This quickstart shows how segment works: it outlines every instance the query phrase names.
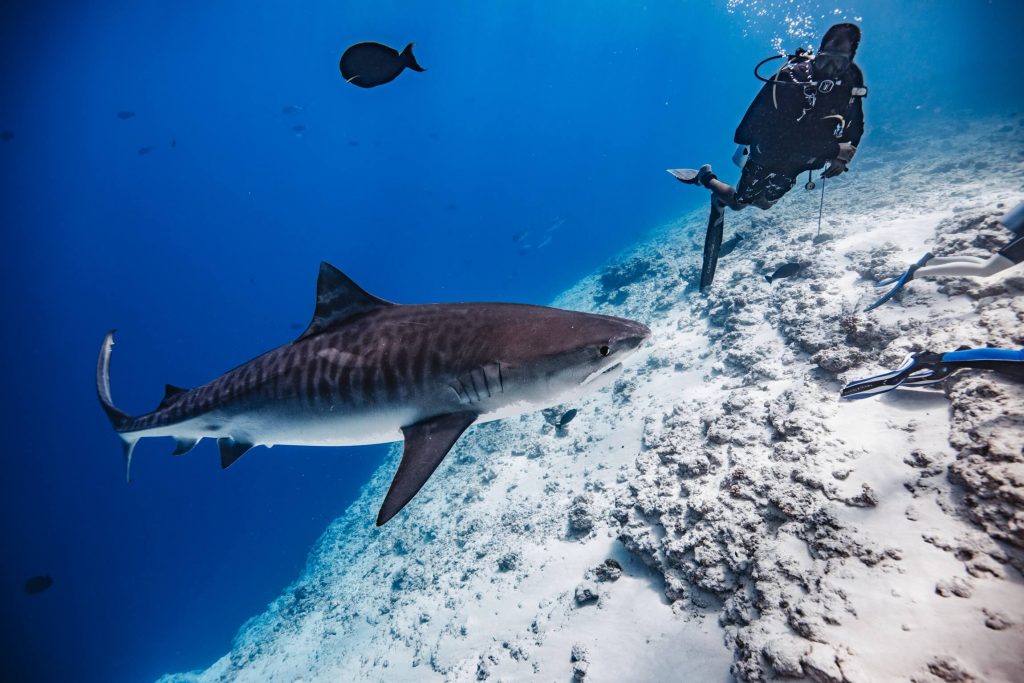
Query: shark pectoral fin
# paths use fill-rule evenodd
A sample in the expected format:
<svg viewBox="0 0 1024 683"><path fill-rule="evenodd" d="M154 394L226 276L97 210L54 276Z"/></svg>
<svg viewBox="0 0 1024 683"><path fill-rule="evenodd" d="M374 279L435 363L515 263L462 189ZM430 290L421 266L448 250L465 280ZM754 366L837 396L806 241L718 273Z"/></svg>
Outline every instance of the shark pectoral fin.
<svg viewBox="0 0 1024 683"><path fill-rule="evenodd" d="M478 417L478 413L468 411L442 415L413 424L402 429L405 440L403 457L377 517L376 525L381 526L395 516L416 494L435 470L461 435Z"/></svg>
<svg viewBox="0 0 1024 683"><path fill-rule="evenodd" d="M200 439L177 438L175 444L175 448L171 453L176 456L183 455L191 451L196 446Z"/></svg>
<svg viewBox="0 0 1024 683"><path fill-rule="evenodd" d="M218 445L220 452L220 460L222 469L226 469L253 447L253 444L242 441L238 441L229 437L218 439Z"/></svg>
<svg viewBox="0 0 1024 683"><path fill-rule="evenodd" d="M317 285L317 299L313 318L309 326L297 339L301 339L318 334L355 315L395 304L369 294L339 270L326 262L321 262Z"/></svg>

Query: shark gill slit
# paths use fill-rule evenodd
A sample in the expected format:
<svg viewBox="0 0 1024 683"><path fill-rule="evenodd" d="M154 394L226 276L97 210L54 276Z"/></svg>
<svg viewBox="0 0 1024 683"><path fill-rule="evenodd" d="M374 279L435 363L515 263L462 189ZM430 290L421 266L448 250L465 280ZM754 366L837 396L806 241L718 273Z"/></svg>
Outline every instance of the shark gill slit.
<svg viewBox="0 0 1024 683"><path fill-rule="evenodd" d="M480 367L479 371L483 378L483 382L486 390L488 398L492 397L491 391L489 385L487 378L487 374L485 368L486 367Z"/></svg>

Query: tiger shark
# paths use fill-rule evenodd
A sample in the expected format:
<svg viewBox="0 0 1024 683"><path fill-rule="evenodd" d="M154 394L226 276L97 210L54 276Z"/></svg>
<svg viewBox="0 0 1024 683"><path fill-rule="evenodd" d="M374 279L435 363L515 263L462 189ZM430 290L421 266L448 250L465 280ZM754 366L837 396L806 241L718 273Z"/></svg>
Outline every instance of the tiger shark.
<svg viewBox="0 0 1024 683"><path fill-rule="evenodd" d="M404 441L402 459L375 521L378 527L392 519L418 492L462 434L474 423L496 420L555 405L609 384L651 333L646 325L627 319L532 305L504 303L463 303L399 305L371 295L329 263L320 264L315 311L309 326L295 341L273 349L199 387L188 389L167 385L164 398L154 411L133 418L114 407L108 378L115 331L106 334L97 363L98 399L123 443L128 481L133 450L140 438L171 437L176 440L175 455L187 454L204 438L217 439L222 469L228 467L256 445L348 446Z"/></svg>

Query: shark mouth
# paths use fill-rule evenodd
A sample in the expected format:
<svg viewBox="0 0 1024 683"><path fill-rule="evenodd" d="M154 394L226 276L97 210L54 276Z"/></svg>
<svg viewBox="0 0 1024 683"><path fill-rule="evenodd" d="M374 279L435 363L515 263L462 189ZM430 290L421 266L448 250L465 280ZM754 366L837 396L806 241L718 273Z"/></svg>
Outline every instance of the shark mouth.
<svg viewBox="0 0 1024 683"><path fill-rule="evenodd" d="M593 384L603 386L621 371L623 367L621 361L605 368L596 371L589 375L581 382L581 386L587 386Z"/></svg>

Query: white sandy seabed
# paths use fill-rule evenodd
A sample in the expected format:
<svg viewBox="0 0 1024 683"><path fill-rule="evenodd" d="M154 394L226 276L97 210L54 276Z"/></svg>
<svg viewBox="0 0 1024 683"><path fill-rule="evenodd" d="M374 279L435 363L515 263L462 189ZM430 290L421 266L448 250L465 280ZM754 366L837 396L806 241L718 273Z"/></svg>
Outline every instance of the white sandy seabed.
<svg viewBox="0 0 1024 683"><path fill-rule="evenodd" d="M899 272L925 252L989 254L1011 235L993 220L1024 197L1024 118L931 122L927 137L909 138L884 128L872 130L849 174L828 185L823 231L833 239L813 245L819 195L796 189L772 211L728 214L726 239L740 230L748 238L720 263L715 285L707 297L693 293L706 215L686 215L558 298L554 305L633 317L652 325L650 350L613 386L575 405L580 413L561 435L536 414L470 429L408 509L381 530L372 523L398 460L396 448L348 511L325 531L300 578L240 631L231 651L205 671L165 676L163 682L224 681L761 681L1023 681L1024 664L1024 387L989 373L960 373L935 392L896 392L864 401L839 401L841 383L894 367L912 350L950 351L961 345L1024 347L1024 268L985 280L914 280L898 300L867 315L860 311L877 295L871 283ZM762 275L791 260L805 266L796 276L769 284Z"/></svg>

